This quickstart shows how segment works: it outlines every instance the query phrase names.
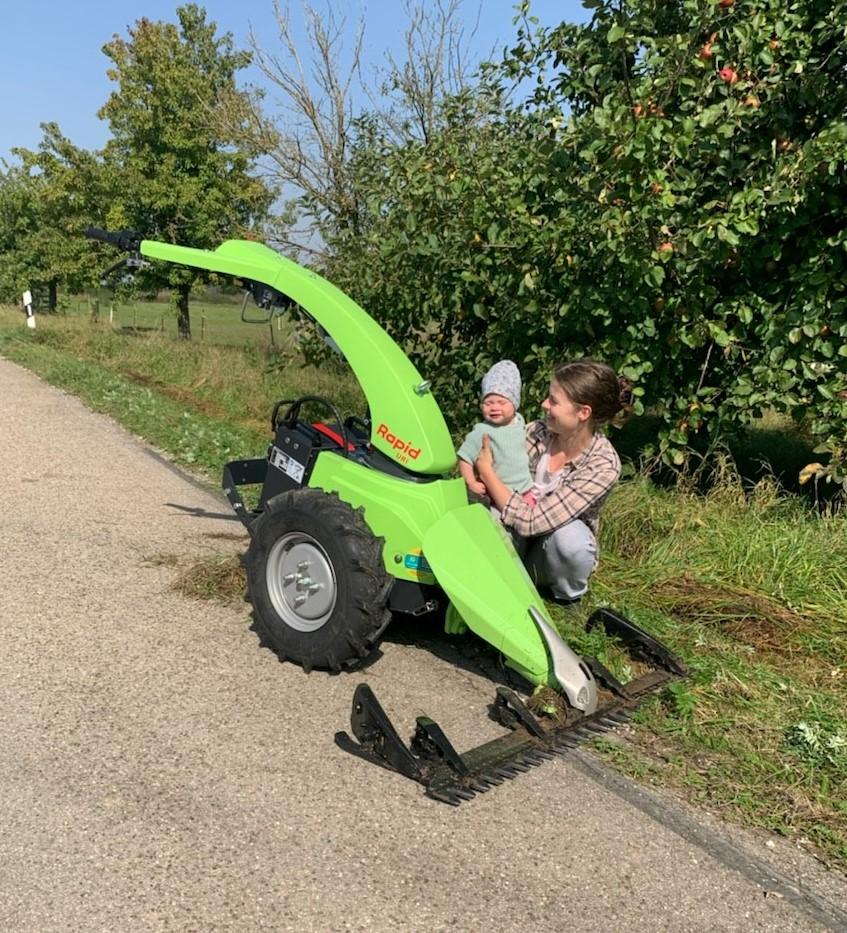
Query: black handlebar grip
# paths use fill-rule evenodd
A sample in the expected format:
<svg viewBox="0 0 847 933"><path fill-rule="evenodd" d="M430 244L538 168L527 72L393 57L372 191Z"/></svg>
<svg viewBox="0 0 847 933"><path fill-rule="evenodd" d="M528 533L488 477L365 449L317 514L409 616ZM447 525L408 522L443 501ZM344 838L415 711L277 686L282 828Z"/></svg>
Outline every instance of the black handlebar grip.
<svg viewBox="0 0 847 933"><path fill-rule="evenodd" d="M111 232L95 227L90 227L85 230L86 237L104 242L126 251L131 252L138 252L142 238L140 235L132 231L123 231Z"/></svg>

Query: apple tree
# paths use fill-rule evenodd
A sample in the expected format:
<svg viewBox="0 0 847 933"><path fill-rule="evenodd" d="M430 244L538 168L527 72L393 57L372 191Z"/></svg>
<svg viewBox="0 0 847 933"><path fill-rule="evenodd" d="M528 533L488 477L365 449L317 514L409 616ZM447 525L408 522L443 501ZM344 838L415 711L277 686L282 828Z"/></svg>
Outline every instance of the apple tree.
<svg viewBox="0 0 847 933"><path fill-rule="evenodd" d="M835 478L842 481L847 435L847 269L844 204L847 193L847 4L801 0L788 6L775 0L665 3L640 2L590 2L595 14L588 26L524 32L507 67L515 72L547 75L532 98L532 119L550 128L547 145L553 175L577 202L585 236L571 250L582 268L570 299L598 328L597 351L613 359L641 383L642 402L665 414L664 453L678 463L692 432L703 430L713 435L773 408L803 420L834 457Z"/></svg>
<svg viewBox="0 0 847 933"><path fill-rule="evenodd" d="M711 442L771 409L789 414L807 427L831 456L831 476L843 482L847 447L847 118L847 3L818 0L613 0L584 0L593 15L587 24L537 28L524 9L516 40L502 62L489 68L473 96L446 104L442 130L425 145L387 146L363 133L357 169L370 216L361 238L335 244L334 272L408 344L428 370L440 373L440 391L449 406L471 401L483 366L499 356L511 355L538 390L555 360L587 355L603 358L635 381L637 409L657 412L665 422L656 446L667 461L681 463L696 434ZM501 105L514 87L533 88L527 98Z"/></svg>

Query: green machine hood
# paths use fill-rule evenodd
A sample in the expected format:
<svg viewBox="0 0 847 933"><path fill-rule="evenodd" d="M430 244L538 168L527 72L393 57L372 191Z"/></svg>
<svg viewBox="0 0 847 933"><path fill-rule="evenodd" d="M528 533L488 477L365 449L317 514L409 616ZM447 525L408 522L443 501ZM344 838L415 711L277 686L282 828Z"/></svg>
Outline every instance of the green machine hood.
<svg viewBox="0 0 847 933"><path fill-rule="evenodd" d="M349 364L361 386L369 407L372 426L371 444L382 452L414 473L440 475L450 471L457 462L452 441L442 414L423 377L384 329L350 298L318 274L302 267L262 244L246 241L230 240L211 251L142 240L140 253L147 257L262 283L291 298L328 333Z"/></svg>
<svg viewBox="0 0 847 933"><path fill-rule="evenodd" d="M544 604L505 531L483 505L475 504L452 509L430 526L423 536L424 555L461 618L470 629L503 653L507 664L535 684L551 686L564 692L574 708L590 713L597 708L597 689L593 675L583 660L570 649L557 633Z"/></svg>

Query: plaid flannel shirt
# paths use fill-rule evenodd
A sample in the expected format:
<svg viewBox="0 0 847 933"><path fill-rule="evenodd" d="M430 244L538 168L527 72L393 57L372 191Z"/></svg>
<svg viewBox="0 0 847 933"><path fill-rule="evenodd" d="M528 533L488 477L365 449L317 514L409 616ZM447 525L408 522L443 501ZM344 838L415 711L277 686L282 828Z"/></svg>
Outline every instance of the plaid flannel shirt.
<svg viewBox="0 0 847 933"><path fill-rule="evenodd" d="M600 508L620 476L621 468L619 457L611 443L604 435L596 434L589 446L572 462L565 464L559 484L532 507L523 501L520 494L514 492L501 511L501 522L522 537L534 537L546 534L577 518L583 521L596 536ZM550 444L552 436L543 421L534 421L527 425L525 442L529 458L530 473L534 476L539 460Z"/></svg>

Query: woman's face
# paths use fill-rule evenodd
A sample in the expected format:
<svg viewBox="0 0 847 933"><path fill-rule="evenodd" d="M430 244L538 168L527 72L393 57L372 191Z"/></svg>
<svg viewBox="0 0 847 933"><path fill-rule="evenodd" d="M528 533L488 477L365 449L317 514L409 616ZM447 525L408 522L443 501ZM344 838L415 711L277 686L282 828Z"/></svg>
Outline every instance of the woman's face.
<svg viewBox="0 0 847 933"><path fill-rule="evenodd" d="M586 405L578 405L573 402L556 380L551 380L547 398L542 403L542 407L546 415L546 425L551 432L562 435L572 435L584 424L589 421L592 411L591 407Z"/></svg>

